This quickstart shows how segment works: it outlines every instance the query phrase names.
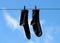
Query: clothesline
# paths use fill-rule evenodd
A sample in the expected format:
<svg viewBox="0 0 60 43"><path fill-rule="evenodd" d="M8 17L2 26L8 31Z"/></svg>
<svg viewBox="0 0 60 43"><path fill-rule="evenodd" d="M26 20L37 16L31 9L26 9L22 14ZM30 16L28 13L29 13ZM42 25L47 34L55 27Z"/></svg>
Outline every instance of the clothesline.
<svg viewBox="0 0 60 43"><path fill-rule="evenodd" d="M60 8L38 8L36 9L43 10L60 10ZM0 9L1 10L23 10L21 9ZM28 10L34 10L31 8L25 8ZM23 7L23 9L24 9L24 8Z"/></svg>

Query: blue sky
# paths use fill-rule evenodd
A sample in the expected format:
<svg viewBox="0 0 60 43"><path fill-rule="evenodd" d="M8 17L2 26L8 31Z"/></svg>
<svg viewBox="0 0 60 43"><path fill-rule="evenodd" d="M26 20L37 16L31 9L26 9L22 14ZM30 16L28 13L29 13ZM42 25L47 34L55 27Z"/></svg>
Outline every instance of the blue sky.
<svg viewBox="0 0 60 43"><path fill-rule="evenodd" d="M32 10L29 10L29 15L28 13L29 17L28 15L29 19L29 24L31 35L31 39L29 40L27 39L24 32L24 28L21 26L19 26L19 22L21 14L21 10L0 10L0 43L60 43L60 10L40 10L40 16L39 16L42 29L43 33L44 34L40 37L39 38L37 37L36 36L33 31L33 29L31 25L30 26L30 22L32 18ZM13 8L20 9L18 8L23 9L24 5L25 5L27 9L30 8L32 8L33 9L36 4L37 8L60 8L60 0L0 0L0 9L15 9Z"/></svg>

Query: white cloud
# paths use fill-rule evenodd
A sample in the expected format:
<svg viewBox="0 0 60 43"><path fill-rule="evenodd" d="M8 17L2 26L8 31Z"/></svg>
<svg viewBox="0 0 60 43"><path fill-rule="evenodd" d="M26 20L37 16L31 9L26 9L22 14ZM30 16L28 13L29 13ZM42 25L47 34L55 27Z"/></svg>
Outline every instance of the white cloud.
<svg viewBox="0 0 60 43"><path fill-rule="evenodd" d="M12 27L14 28L12 29L17 29L19 26L19 22L17 20L10 16L10 14L5 11L4 12L4 16L7 23L7 25L11 26Z"/></svg>
<svg viewBox="0 0 60 43"><path fill-rule="evenodd" d="M54 39L53 35L52 35L54 31L54 28L50 26L48 27L49 26L45 27L45 29L43 37L44 43L51 43Z"/></svg>
<svg viewBox="0 0 60 43"><path fill-rule="evenodd" d="M54 39L59 40L55 38L59 38L55 36L59 36L56 34L60 34L60 26L54 26L56 25L53 26L46 26L44 31L43 32L43 39L44 43L52 43L56 40Z"/></svg>

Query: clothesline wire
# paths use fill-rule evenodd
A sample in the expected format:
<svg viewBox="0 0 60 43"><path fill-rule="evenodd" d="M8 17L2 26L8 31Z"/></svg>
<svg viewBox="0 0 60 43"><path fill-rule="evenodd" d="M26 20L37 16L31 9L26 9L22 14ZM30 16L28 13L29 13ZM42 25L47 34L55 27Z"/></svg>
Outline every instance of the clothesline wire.
<svg viewBox="0 0 60 43"><path fill-rule="evenodd" d="M60 10L60 8L38 8L36 9L43 10ZM21 9L0 9L1 10L23 10ZM31 8L25 8L28 10L34 10Z"/></svg>

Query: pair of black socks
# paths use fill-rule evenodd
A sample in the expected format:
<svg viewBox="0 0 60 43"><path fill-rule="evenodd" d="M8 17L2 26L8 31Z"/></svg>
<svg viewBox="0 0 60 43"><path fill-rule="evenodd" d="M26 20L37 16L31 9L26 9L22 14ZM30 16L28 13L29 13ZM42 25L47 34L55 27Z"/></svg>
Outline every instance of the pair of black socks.
<svg viewBox="0 0 60 43"><path fill-rule="evenodd" d="M33 11L32 15L32 19L31 24L33 27L34 32L37 37L40 37L42 34L41 26L39 20L39 11L40 10L36 9L31 10ZM24 28L25 32L27 38L30 39L31 37L29 28L28 19L28 10L24 8L21 12L21 13L20 26L21 24Z"/></svg>

